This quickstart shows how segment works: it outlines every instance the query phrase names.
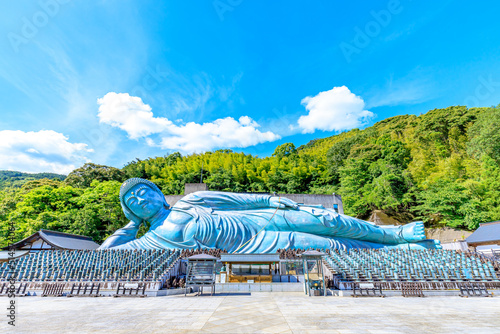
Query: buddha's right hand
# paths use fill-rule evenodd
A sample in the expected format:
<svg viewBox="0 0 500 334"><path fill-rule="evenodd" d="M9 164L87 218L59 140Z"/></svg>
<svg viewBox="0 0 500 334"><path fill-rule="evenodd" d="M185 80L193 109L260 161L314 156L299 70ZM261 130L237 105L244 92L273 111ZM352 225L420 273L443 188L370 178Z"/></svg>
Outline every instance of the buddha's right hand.
<svg viewBox="0 0 500 334"><path fill-rule="evenodd" d="M124 244L131 241L136 239L137 233L139 229L143 222L138 222L130 221L127 225L117 230L109 237L103 242L99 249L106 249Z"/></svg>

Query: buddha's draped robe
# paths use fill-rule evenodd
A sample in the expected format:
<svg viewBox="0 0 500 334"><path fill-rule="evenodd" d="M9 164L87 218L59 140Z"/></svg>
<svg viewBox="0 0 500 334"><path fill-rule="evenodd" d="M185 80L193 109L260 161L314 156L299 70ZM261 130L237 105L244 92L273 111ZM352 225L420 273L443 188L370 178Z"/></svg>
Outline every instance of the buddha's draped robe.
<svg viewBox="0 0 500 334"><path fill-rule="evenodd" d="M270 206L271 195L245 194L205 191L190 194L184 197L175 204L165 222L156 224L142 237L116 247L125 249L178 248L212 248L225 249L229 252L238 251L238 253L265 253L274 252L280 248L377 248L406 243L398 234L399 227L380 227L368 222L340 214L333 210L317 206L300 205L298 209L289 208L276 210ZM183 241L177 242L168 239L164 224L186 224Z"/></svg>

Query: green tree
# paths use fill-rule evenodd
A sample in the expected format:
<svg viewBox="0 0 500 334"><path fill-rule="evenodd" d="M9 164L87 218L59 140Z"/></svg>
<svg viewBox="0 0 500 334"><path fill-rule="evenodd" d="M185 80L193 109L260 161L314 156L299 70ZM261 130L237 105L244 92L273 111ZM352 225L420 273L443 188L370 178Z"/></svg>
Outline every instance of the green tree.
<svg viewBox="0 0 500 334"><path fill-rule="evenodd" d="M494 159L498 163L500 163L500 107L496 108L489 108L484 112L479 115L477 121L472 125L471 125L467 134L469 137L469 141L467 144L467 152L476 158L480 158L484 155L487 155Z"/></svg>
<svg viewBox="0 0 500 334"><path fill-rule="evenodd" d="M294 144L292 143L285 143L283 144L278 146L275 150L272 156L276 157L280 159L284 157L289 157L294 156L297 154L297 150Z"/></svg>
<svg viewBox="0 0 500 334"><path fill-rule="evenodd" d="M119 190L122 182L112 181L107 181L103 182L93 181L89 187L85 189L82 195L78 198L77 203L80 208L70 225L69 230L73 233L90 236L97 242L102 242L117 229L122 227L128 222L123 213L119 200Z"/></svg>
<svg viewBox="0 0 500 334"><path fill-rule="evenodd" d="M68 185L79 188L84 188L89 187L91 183L95 180L100 181L116 181L121 182L125 181L126 177L126 173L119 169L118 168L95 164L93 163L86 163L81 167L74 170L68 175L65 181Z"/></svg>

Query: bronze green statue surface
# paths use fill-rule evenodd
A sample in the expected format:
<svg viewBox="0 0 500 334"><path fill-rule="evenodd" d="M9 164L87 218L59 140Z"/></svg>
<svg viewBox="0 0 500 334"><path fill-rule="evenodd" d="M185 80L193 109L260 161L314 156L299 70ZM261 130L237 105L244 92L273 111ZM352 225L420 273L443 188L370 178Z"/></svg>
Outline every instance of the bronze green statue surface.
<svg viewBox="0 0 500 334"><path fill-rule="evenodd" d="M145 179L135 178L123 182L120 191L120 200L125 216L131 221L104 241L100 248L129 249L216 248L239 253L268 253L285 248L311 248L334 249L363 248L410 248L415 249L440 248L439 242L434 240L425 240L424 226L422 222L415 222L401 226L381 227L359 219L340 214L333 210L320 206L300 205L289 199L270 195L206 191L196 192L185 196L172 207L168 205L163 194L155 184ZM140 226L147 221L151 228L140 238L136 238Z"/></svg>

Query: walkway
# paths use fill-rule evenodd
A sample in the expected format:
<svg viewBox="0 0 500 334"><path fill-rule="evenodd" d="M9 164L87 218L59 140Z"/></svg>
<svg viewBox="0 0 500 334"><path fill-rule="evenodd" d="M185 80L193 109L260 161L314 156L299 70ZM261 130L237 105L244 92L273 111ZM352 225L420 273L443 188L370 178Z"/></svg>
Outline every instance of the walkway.
<svg viewBox="0 0 500 334"><path fill-rule="evenodd" d="M15 332L8 326L4 315L0 325L1 333L114 333L251 333L255 332L268 333L458 333L500 333L500 297L486 298L437 297L415 298L390 297L386 298L308 297L300 293L253 293L196 297L192 295L187 297L179 296L136 298L52 298L28 297L16 299L17 313ZM0 298L0 305L7 305L8 298Z"/></svg>

